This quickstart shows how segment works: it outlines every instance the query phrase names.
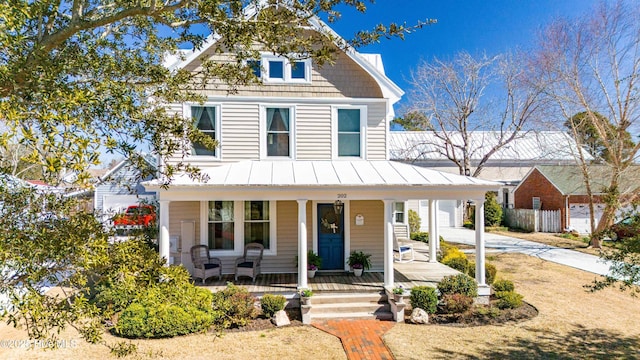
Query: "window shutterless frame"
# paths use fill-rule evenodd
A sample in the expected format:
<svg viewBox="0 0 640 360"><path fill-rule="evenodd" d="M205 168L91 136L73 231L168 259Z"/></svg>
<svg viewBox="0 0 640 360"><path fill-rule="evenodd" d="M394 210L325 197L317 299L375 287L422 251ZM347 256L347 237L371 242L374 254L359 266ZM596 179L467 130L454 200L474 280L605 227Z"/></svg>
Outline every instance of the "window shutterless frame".
<svg viewBox="0 0 640 360"><path fill-rule="evenodd" d="M221 134L221 106L218 104L206 103L202 104L192 103L183 104L183 117L190 126L198 126L197 121L203 118L209 121L208 126L215 128L212 130L208 129L203 132L206 134L211 134L214 139L218 142L218 145L212 152L204 151L202 155L197 154L193 144L187 139L185 134L184 146L189 158L201 160L221 160L221 154L222 145ZM199 119L193 119L197 115L200 114L201 118ZM213 115L215 118L212 122L210 118Z"/></svg>
<svg viewBox="0 0 640 360"><path fill-rule="evenodd" d="M287 160L295 159L296 155L296 107L291 105L270 104L260 106L260 158L274 160L280 159Z"/></svg>
<svg viewBox="0 0 640 360"><path fill-rule="evenodd" d="M345 159L349 160L356 159L366 159L367 137L366 138L367 122L367 106L361 105L343 106L336 106L332 107L332 120L331 124L332 140L332 144L331 148L332 154L332 159ZM358 115L359 119L353 117Z"/></svg>

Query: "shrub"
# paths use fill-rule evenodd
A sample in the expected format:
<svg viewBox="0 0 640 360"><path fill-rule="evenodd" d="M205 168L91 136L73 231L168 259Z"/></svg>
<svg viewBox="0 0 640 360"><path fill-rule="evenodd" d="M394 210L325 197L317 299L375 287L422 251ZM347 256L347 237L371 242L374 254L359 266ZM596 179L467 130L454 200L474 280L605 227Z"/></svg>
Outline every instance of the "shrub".
<svg viewBox="0 0 640 360"><path fill-rule="evenodd" d="M424 242L428 242L429 238L429 233L427 232L412 232L410 236L412 240Z"/></svg>
<svg viewBox="0 0 640 360"><path fill-rule="evenodd" d="M442 260L442 264L443 264L459 271L463 273L467 273L468 272L470 267L470 263L468 259L465 257L447 257Z"/></svg>
<svg viewBox="0 0 640 360"><path fill-rule="evenodd" d="M284 309L286 303L286 299L283 295L279 295L265 294L261 300L261 306L263 314L267 317L271 317L277 312Z"/></svg>
<svg viewBox="0 0 640 360"><path fill-rule="evenodd" d="M477 296L477 285L474 279L465 274L454 275L445 277L438 283L437 287L439 291L442 296L449 294L462 294L473 298Z"/></svg>
<svg viewBox="0 0 640 360"><path fill-rule="evenodd" d="M497 201L497 197L496 193L492 192L487 192L485 196L484 214L485 216L485 226L490 227L494 226L498 226L502 223L503 211L502 207Z"/></svg>
<svg viewBox="0 0 640 360"><path fill-rule="evenodd" d="M485 262L485 278L486 284L492 285L495 280L497 269L493 264L487 262L486 264ZM475 262L469 262L468 270L467 273L470 277L475 278Z"/></svg>
<svg viewBox="0 0 640 360"><path fill-rule="evenodd" d="M462 294L448 294L443 296L441 302L442 306L442 310L446 313L451 314L462 313L470 309L473 304L473 298Z"/></svg>
<svg viewBox="0 0 640 360"><path fill-rule="evenodd" d="M503 292L514 291L515 287L513 282L509 280L501 280L503 279L495 281L492 285L492 286L495 292Z"/></svg>
<svg viewBox="0 0 640 360"><path fill-rule="evenodd" d="M139 294L138 298L124 309L120 315L114 331L118 335L129 338L162 338L188 334L208 329L214 322L219 313L215 313L211 307L212 293L208 290L195 287L191 284L191 287L185 286L180 287L158 286L147 289Z"/></svg>
<svg viewBox="0 0 640 360"><path fill-rule="evenodd" d="M228 283L226 288L213 294L213 309L225 315L217 319L216 324L223 328L237 327L246 325L249 321L257 316L257 310L255 306L255 298L250 294L246 288L236 286L232 283Z"/></svg>
<svg viewBox="0 0 640 360"><path fill-rule="evenodd" d="M438 301L436 291L434 288L427 286L416 286L411 289L410 299L410 303L413 309L418 308L425 310L427 313L432 314L436 312L437 306Z"/></svg>
<svg viewBox="0 0 640 360"><path fill-rule="evenodd" d="M417 212L413 210L410 209L408 212L408 220L410 233L418 233L421 225L421 220Z"/></svg>
<svg viewBox="0 0 640 360"><path fill-rule="evenodd" d="M479 306L474 309L474 313L479 314L477 315L487 316L490 318L496 318L500 315L500 311L498 308L490 306L486 307L487 306Z"/></svg>
<svg viewBox="0 0 640 360"><path fill-rule="evenodd" d="M500 292L496 292L495 295L498 299L496 306L501 309L509 309L516 308L522 305L523 296L519 294L514 291L502 291Z"/></svg>

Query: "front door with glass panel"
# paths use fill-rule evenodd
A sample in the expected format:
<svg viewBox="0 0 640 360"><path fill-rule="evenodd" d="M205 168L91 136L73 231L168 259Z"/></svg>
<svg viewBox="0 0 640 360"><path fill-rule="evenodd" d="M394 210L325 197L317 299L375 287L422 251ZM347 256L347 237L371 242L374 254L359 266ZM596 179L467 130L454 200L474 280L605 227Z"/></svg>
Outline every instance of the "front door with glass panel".
<svg viewBox="0 0 640 360"><path fill-rule="evenodd" d="M317 204L318 238L318 254L322 259L321 270L340 270L344 269L344 214L336 214L333 204Z"/></svg>

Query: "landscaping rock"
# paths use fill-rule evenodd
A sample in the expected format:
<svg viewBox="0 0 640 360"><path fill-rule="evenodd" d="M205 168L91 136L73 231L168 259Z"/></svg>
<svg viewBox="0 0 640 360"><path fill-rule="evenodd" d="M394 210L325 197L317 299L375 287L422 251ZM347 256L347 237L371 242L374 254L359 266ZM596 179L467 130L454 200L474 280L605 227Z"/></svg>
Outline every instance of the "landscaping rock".
<svg viewBox="0 0 640 360"><path fill-rule="evenodd" d="M272 321L277 327L283 326L290 325L290 321L287 314L284 310L280 310L274 314L274 318L273 316Z"/></svg>
<svg viewBox="0 0 640 360"><path fill-rule="evenodd" d="M417 308L412 311L410 318L410 322L416 324L426 324L428 323L428 319L429 317L427 312L422 309L418 308Z"/></svg>

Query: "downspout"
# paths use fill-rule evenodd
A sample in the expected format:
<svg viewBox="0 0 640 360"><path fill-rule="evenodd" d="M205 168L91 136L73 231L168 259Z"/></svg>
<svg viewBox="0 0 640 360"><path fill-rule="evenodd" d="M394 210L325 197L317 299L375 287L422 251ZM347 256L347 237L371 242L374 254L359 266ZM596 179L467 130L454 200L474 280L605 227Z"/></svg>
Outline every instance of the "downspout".
<svg viewBox="0 0 640 360"><path fill-rule="evenodd" d="M568 229L570 225L569 222L569 195L566 195L565 198L565 229Z"/></svg>

